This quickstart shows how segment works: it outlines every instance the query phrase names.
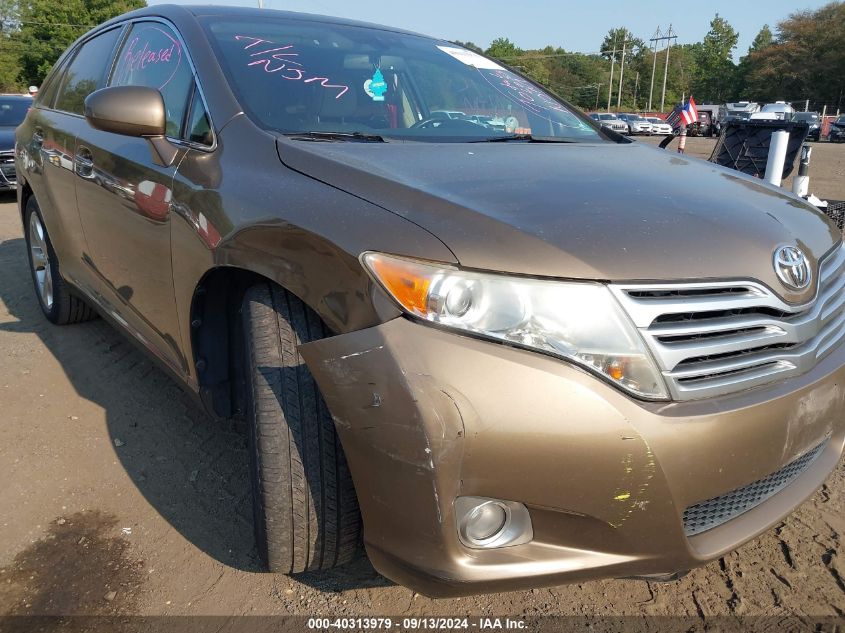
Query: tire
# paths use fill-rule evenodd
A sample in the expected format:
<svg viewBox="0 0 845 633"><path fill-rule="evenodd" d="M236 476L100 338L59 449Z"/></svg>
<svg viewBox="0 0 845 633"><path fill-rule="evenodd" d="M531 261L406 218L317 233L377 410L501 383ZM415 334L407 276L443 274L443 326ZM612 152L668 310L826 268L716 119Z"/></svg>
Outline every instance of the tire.
<svg viewBox="0 0 845 633"><path fill-rule="evenodd" d="M54 324L63 325L83 322L96 318L97 314L82 298L73 292L63 279L58 258L54 250L35 197L30 195L25 206L24 225L27 251L33 283L38 302L45 317Z"/></svg>
<svg viewBox="0 0 845 633"><path fill-rule="evenodd" d="M328 334L320 318L299 299L278 286L268 283L254 286L247 290L242 306L246 384L246 409L250 440L250 463L256 543L263 562L270 571L287 574L328 569L352 561L362 550L361 519L352 479L331 416L314 380L297 350L298 345L323 338Z"/></svg>

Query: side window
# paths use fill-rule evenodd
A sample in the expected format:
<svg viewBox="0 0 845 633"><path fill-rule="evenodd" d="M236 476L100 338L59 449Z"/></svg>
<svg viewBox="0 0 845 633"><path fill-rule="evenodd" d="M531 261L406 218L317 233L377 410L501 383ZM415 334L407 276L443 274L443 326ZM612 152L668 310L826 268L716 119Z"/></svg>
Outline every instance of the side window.
<svg viewBox="0 0 845 633"><path fill-rule="evenodd" d="M35 100L36 105L47 108L51 108L54 102L65 69L67 65L67 59L64 59L61 66L55 65L41 86Z"/></svg>
<svg viewBox="0 0 845 633"><path fill-rule="evenodd" d="M70 64L65 74L56 105L57 109L77 114L83 114L84 99L92 92L99 88L112 58L112 53L116 44L121 29L116 28L95 37L84 43Z"/></svg>
<svg viewBox="0 0 845 633"><path fill-rule="evenodd" d="M146 22L140 22L133 25L132 29L118 54L117 61L110 85L116 86L129 85L149 86L158 89L163 97L167 114L166 134L178 139L188 104L188 99L193 80L192 73L179 41L174 32L165 24Z"/></svg>
<svg viewBox="0 0 845 633"><path fill-rule="evenodd" d="M195 88L193 92L192 103L187 122L184 138L191 142L209 146L213 145L213 138L209 118L199 91Z"/></svg>

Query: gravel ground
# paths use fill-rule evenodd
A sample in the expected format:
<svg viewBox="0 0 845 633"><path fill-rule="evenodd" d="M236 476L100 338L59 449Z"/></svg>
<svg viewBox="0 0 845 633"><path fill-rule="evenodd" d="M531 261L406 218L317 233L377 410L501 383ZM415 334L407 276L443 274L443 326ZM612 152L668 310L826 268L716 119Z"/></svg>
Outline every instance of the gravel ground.
<svg viewBox="0 0 845 633"><path fill-rule="evenodd" d="M59 329L41 317L31 286L20 225L12 195L0 198L0 530L0 614L193 614L216 615L296 614L317 615L672 615L698 618L706 615L845 616L845 561L840 556L845 525L845 469L840 465L824 487L782 524L729 556L693 571L679 582L663 584L629 580L603 581L538 590L456 599L432 600L383 579L364 561L323 576L286 577L259 573L252 537L244 429L237 424L212 422L197 410L181 390L102 320ZM845 146L817 145L813 164L814 192L836 199L845 199ZM690 138L688 155L708 155L713 141Z"/></svg>

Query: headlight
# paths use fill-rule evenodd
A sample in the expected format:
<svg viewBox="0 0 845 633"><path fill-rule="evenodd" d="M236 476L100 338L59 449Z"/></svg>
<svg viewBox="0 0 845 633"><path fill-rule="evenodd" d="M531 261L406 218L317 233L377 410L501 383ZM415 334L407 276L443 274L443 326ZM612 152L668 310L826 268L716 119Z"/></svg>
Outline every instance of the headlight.
<svg viewBox="0 0 845 633"><path fill-rule="evenodd" d="M362 254L362 261L373 276L407 314L445 327L566 358L599 374L628 391L647 398L666 399L668 395L662 377L636 329L606 286L600 283L551 281L496 274L464 271L446 265L409 259L372 252Z"/></svg>

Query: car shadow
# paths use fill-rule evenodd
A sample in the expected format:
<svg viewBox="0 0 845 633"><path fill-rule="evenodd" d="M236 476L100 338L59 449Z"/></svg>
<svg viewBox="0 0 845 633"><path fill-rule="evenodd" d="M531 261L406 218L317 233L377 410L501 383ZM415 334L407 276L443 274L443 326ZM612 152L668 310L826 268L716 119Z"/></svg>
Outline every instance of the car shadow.
<svg viewBox="0 0 845 633"><path fill-rule="evenodd" d="M100 406L105 413L108 433L122 466L149 504L186 539L206 554L235 569L251 572L262 571L253 535L246 429L241 421L215 421L198 407L192 398L131 343L102 319L72 326L56 327L43 318L34 293L22 237L0 242L0 264L8 272L0 277L0 297L14 321L0 324L0 331L36 334L61 365L78 395ZM366 558L327 573L298 574L295 579L324 592L392 584L373 569Z"/></svg>

